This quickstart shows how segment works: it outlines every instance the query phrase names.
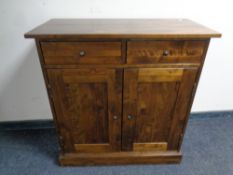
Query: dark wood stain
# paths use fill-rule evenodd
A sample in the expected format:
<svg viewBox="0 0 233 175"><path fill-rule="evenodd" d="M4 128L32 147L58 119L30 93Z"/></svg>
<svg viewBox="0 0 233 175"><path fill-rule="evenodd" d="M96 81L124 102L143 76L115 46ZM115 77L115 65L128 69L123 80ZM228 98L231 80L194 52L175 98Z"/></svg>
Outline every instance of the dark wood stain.
<svg viewBox="0 0 233 175"><path fill-rule="evenodd" d="M187 19L52 19L47 22L43 24L29 32L25 34L26 38L54 39L74 38L85 39L119 39L138 38L144 39L167 38L202 38L219 37L222 35L215 31L204 26Z"/></svg>
<svg viewBox="0 0 233 175"><path fill-rule="evenodd" d="M220 37L221 34L189 20L165 19L151 19L119 20L101 19L97 20L91 19L53 19L24 35L27 37L32 37L36 39L36 43L50 104L57 130L60 147L60 155L59 160L61 165L84 165L117 164L164 163L179 163L182 157L180 151L181 146L190 111L211 37Z"/></svg>
<svg viewBox="0 0 233 175"><path fill-rule="evenodd" d="M109 64L113 64L122 63L121 52L121 42L42 42L41 45L43 51L44 59L45 63L50 65L55 64L104 64L102 63ZM82 53L85 55L80 55L80 53Z"/></svg>
<svg viewBox="0 0 233 175"><path fill-rule="evenodd" d="M193 63L197 63L201 62L201 59L200 59L203 54L204 47L206 43L202 40L198 41L187 41L182 40L184 41L132 41L128 43L127 62L129 64L137 64L165 63L189 63L189 62Z"/></svg>

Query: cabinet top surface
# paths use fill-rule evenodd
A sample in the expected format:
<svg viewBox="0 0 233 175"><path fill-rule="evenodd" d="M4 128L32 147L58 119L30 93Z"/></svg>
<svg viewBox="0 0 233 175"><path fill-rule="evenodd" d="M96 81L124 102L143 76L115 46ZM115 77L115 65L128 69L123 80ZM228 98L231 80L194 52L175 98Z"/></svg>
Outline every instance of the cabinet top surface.
<svg viewBox="0 0 233 175"><path fill-rule="evenodd" d="M163 38L202 38L221 37L220 33L206 27L190 20L186 19L52 19L37 27L25 34L25 38L49 38L53 39L70 38L85 38L89 39L108 38L147 38L152 38L156 39Z"/></svg>

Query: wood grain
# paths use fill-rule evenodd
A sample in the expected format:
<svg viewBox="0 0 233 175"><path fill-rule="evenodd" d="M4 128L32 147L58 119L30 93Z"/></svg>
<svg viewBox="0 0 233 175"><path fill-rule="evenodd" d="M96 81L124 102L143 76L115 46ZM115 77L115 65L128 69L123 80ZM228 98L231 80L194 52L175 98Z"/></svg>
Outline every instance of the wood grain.
<svg viewBox="0 0 233 175"><path fill-rule="evenodd" d="M124 71L124 95L123 102L124 106L123 123L122 142L124 150L133 150L133 143L148 143L167 142L168 140L170 127L172 123L173 117L173 111L176 104L177 98L177 94L180 92L179 89L183 75L183 69L169 68L137 68L133 69L128 69ZM132 119L128 119L129 115L133 117Z"/></svg>
<svg viewBox="0 0 233 175"><path fill-rule="evenodd" d="M154 152L124 152L102 153L85 153L75 154L71 153L65 154L60 154L59 159L60 164L64 166L73 166L98 165L105 165L126 164L149 164L168 163L166 164L175 163L180 163L182 158L181 152L173 151L164 151L162 152L156 151Z"/></svg>
<svg viewBox="0 0 233 175"><path fill-rule="evenodd" d="M43 66L47 69L71 69L88 68L109 68L116 69L141 68L185 68L183 67L187 68L200 67L201 63L195 64L197 63L178 63L172 64L174 63L164 64L160 64L156 63L158 64L118 64L120 65L112 64L90 65L45 65Z"/></svg>
<svg viewBox="0 0 233 175"><path fill-rule="evenodd" d="M198 82L199 82L203 66L204 66L204 63L208 49L210 41L211 40L207 40L207 44L204 49L204 54L202 56L202 61L200 66L198 70L197 68L197 73L195 82L193 88L192 92L192 96L190 100L189 106L186 112L186 115L184 127L182 129L182 133L179 140L178 146L178 150L180 150L182 145L182 142L184 138L184 134L187 127L187 124L189 119L190 113L192 106L196 91L198 86Z"/></svg>
<svg viewBox="0 0 233 175"><path fill-rule="evenodd" d="M127 54L127 63L130 64L141 64L162 63L200 63L201 61L201 57L203 54L204 48L207 43L203 40L194 41L193 39L192 41L186 40L178 40L174 41L129 41L127 47L128 47ZM167 53L167 55L163 54Z"/></svg>
<svg viewBox="0 0 233 175"><path fill-rule="evenodd" d="M138 95L136 90L137 88L138 70L136 69L125 69L124 72L124 80L123 99L123 115L122 122L123 120L122 131L122 150L125 151L129 151L133 150L134 135L135 125L135 117L137 114L135 109L137 109L137 95ZM133 118L130 120L129 121L128 116L132 116Z"/></svg>
<svg viewBox="0 0 233 175"><path fill-rule="evenodd" d="M176 68L178 69L170 68L165 69L161 68L156 68L158 69L152 68L140 68L139 71L138 81L142 83L159 82L172 82L180 81L182 77L183 71L183 69Z"/></svg>
<svg viewBox="0 0 233 175"><path fill-rule="evenodd" d="M31 31L25 34L26 38L54 39L70 39L68 38L77 39L101 39L105 38L109 39L124 38L144 38L154 39L161 38L201 38L220 37L221 35L220 33L206 27L190 20L186 19L53 19L37 27Z"/></svg>
<svg viewBox="0 0 233 175"><path fill-rule="evenodd" d="M174 109L173 116L168 139L168 148L172 150L177 150L179 145L180 140L183 136L184 133L182 133L183 129L185 126L186 122L185 122L188 115L187 111L188 111L190 103L191 102L193 89L195 85L195 80L197 75L198 69L194 68L192 69L186 69L184 72L177 97L176 105Z"/></svg>
<svg viewBox="0 0 233 175"><path fill-rule="evenodd" d="M181 159L180 149L192 103L211 36L220 38L221 34L189 20L183 19L131 19L54 19L25 34L25 37L31 37L35 38L52 111L57 128L61 150L59 160L62 165L89 165L112 164L179 163Z"/></svg>
<svg viewBox="0 0 233 175"><path fill-rule="evenodd" d="M155 143L133 143L133 151L137 152L138 151L142 151L146 152L147 151L153 152L154 151L166 151L167 149L167 143L165 142L159 142Z"/></svg>
<svg viewBox="0 0 233 175"><path fill-rule="evenodd" d="M91 143L93 144L75 144L74 147L75 152L80 153L98 153L109 152L113 152L113 150L110 144L95 144Z"/></svg>
<svg viewBox="0 0 233 175"><path fill-rule="evenodd" d="M63 142L63 139L61 135L62 131L61 125L57 119L57 117L52 97L51 91L51 87L49 83L47 72L45 68L44 67L44 63L43 54L41 48L40 41L36 39L35 41L38 54L39 58L40 66L41 66L44 79L44 81L47 91L47 95L49 102L53 118L54 123L55 125L55 129L57 134L58 142L60 146L59 149L60 153L64 153L65 150Z"/></svg>
<svg viewBox="0 0 233 175"><path fill-rule="evenodd" d="M121 42L42 42L41 45L43 52L45 64L113 64L122 63L121 52ZM81 56L79 52L84 52L85 55Z"/></svg>
<svg viewBox="0 0 233 175"><path fill-rule="evenodd" d="M105 69L74 69L76 70L63 69L59 70L47 69L54 96L55 111L56 110L58 119L62 124L65 135L65 145L71 145L65 149L69 152L75 149L73 144L86 144L109 143L113 151L114 150L119 150L121 143L121 91L121 70ZM115 115L120 117L116 120L111 119Z"/></svg>

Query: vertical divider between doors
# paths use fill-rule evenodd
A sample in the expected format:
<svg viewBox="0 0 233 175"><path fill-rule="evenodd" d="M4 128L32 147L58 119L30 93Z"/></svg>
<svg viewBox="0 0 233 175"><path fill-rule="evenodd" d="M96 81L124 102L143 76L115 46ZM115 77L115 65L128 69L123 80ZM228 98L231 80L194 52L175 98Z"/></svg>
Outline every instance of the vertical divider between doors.
<svg viewBox="0 0 233 175"><path fill-rule="evenodd" d="M123 132L123 126L124 122L123 124L124 110L124 80L125 68L122 68L122 102L121 106L122 104L121 110L122 108L121 115L121 150L122 152L122 148ZM122 56L123 64L126 64L127 62L127 40L123 39L125 40L122 40L121 45L122 43Z"/></svg>
<svg viewBox="0 0 233 175"><path fill-rule="evenodd" d="M121 106L122 104L121 110L122 108L121 115L121 150L122 152L122 147L123 133L123 124L124 110L124 67L122 70L122 102Z"/></svg>

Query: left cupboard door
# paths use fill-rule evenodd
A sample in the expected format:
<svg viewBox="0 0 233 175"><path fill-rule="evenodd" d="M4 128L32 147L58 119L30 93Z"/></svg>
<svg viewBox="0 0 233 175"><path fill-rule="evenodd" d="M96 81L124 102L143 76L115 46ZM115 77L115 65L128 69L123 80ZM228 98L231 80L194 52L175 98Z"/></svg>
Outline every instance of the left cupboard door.
<svg viewBox="0 0 233 175"><path fill-rule="evenodd" d="M47 72L50 86L51 86L52 99L54 106L57 123L60 133L60 137L63 141L61 147L65 153L73 152L80 153L91 153L112 152L121 150L121 130L122 108L122 69L81 68L79 69L48 69Z"/></svg>

